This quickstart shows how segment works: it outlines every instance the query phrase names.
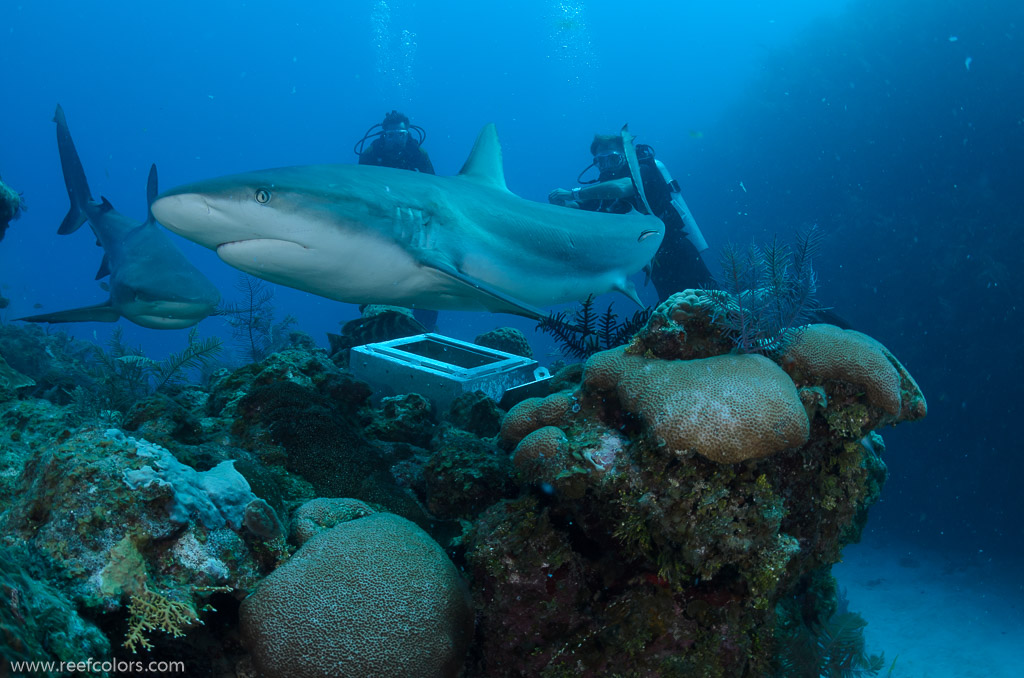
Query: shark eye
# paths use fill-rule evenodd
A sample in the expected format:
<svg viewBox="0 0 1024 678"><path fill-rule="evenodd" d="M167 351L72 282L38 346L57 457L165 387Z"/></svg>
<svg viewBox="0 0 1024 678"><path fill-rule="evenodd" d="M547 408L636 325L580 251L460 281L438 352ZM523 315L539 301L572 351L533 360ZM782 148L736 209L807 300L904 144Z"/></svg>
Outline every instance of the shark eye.
<svg viewBox="0 0 1024 678"><path fill-rule="evenodd" d="M255 194L255 200L261 204L265 204L269 202L271 198L271 192L265 189L258 189Z"/></svg>
<svg viewBox="0 0 1024 678"><path fill-rule="evenodd" d="M648 238L654 235L658 235L660 233L655 230L644 230L638 238L638 242L642 242Z"/></svg>

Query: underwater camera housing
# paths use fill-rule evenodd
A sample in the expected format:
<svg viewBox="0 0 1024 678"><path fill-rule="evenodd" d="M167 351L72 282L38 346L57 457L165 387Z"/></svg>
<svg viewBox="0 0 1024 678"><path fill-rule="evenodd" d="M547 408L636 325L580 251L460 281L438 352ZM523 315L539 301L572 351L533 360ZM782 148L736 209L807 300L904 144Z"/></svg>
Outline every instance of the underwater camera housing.
<svg viewBox="0 0 1024 678"><path fill-rule="evenodd" d="M362 345L351 349L350 370L355 377L368 383L373 392L372 400L375 405L383 398L402 394L417 393L431 400L437 412L445 412L456 398L464 393L479 391L498 402L504 410L528 397L547 395L547 382L552 375L534 360L433 333L427 333L387 341Z"/></svg>

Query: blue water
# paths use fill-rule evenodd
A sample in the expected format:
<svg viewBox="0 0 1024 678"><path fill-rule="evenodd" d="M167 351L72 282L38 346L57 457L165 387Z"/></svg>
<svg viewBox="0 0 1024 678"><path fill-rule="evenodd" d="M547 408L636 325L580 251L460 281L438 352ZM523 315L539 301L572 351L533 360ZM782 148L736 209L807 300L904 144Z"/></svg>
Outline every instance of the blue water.
<svg viewBox="0 0 1024 678"><path fill-rule="evenodd" d="M743 243L817 223L827 236L819 267L822 300L892 350L918 379L930 403L928 419L885 433L892 477L872 515L868 531L897 543L971 554L1001 552L1019 560L1022 536L1020 413L1024 363L1019 356L1024 292L1021 183L1024 152L1024 4L1009 0L981 4L935 1L649 3L630 9L617 2L390 2L224 3L5 3L0 22L0 175L25 195L30 209L0 244L0 286L12 303L4 319L100 302L106 296L93 279L101 257L86 230L61 238L55 232L67 206L51 120L56 103L63 104L95 196L104 195L122 212L143 219L147 167L156 162L163 187L223 174L281 165L355 161L351 145L387 111L398 107L428 131L426 146L440 175L457 172L482 125L495 121L502 139L510 189L541 202L553 187L573 187L594 132L615 132L624 122L670 166L714 251L727 241ZM276 306L324 346L326 333L357 314L356 308L279 287ZM499 325L521 326L543 354L547 346L525 320L483 314L441 313L441 331L468 338ZM145 330L122 321L128 339L156 358L184 345L185 333ZM182 248L231 299L237 273L206 250L176 238ZM79 337L104 342L113 327L93 324L65 327ZM202 333L230 336L220 319L202 323Z"/></svg>

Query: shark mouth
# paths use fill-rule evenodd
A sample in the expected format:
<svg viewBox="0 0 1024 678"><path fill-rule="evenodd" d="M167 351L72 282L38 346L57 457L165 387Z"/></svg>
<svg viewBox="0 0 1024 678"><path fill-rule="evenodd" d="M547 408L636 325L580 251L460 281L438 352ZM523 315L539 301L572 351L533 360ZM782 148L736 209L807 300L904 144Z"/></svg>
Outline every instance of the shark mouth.
<svg viewBox="0 0 1024 678"><path fill-rule="evenodd" d="M311 249L295 241L276 238L249 238L222 243L217 246L216 250L219 254L224 250L228 248L251 247L258 248L268 246L272 247L277 246L296 246L305 249Z"/></svg>
<svg viewBox="0 0 1024 678"><path fill-rule="evenodd" d="M218 246L216 251L219 258L230 265L273 282L289 284L290 275L280 276L296 269L305 270L316 261L317 250L289 240L266 238L256 238L228 242Z"/></svg>

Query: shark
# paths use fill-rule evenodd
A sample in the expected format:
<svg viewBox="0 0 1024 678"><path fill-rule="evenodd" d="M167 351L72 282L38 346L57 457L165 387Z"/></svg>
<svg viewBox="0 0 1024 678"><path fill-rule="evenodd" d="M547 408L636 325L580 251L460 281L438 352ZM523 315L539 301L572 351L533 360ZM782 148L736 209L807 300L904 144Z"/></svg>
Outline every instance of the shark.
<svg viewBox="0 0 1024 678"><path fill-rule="evenodd" d="M115 322L122 317L140 326L155 329L178 329L190 327L216 312L220 297L219 291L175 246L165 230L158 225L151 210L146 220L140 223L118 212L104 196L98 203L92 197L83 167L71 136L63 109L58 104L55 115L58 147L66 187L71 205L58 230L61 235L73 233L88 221L104 254L96 280L109 276L109 299L96 305L19 318L24 321L46 323L87 322ZM156 165L152 165L148 176L147 201L151 206L158 193Z"/></svg>
<svg viewBox="0 0 1024 678"><path fill-rule="evenodd" d="M526 200L512 193L506 185L500 143L493 123L483 127L461 171L456 176L438 176L371 165L310 165L261 170L182 185L160 195L151 206L156 219L171 231L215 251L227 264L260 278L341 302L390 305L438 310L465 310L515 314L537 319L547 316L541 308L615 290L640 303L630 276L650 264L664 237L664 224L654 216L590 212Z"/></svg>

